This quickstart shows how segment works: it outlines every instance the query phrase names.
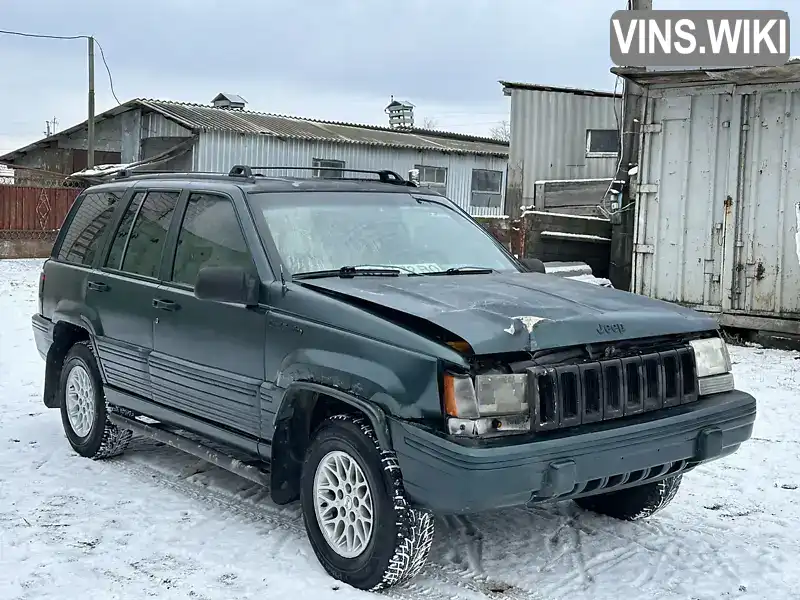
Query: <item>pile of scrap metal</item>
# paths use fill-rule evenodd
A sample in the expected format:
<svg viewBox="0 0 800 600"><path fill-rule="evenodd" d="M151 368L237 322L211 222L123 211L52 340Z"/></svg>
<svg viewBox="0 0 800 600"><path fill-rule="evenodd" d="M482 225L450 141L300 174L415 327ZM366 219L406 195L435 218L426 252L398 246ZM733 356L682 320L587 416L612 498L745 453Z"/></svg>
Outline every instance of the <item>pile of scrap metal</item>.
<svg viewBox="0 0 800 600"><path fill-rule="evenodd" d="M95 185L110 181L122 172L149 171L154 171L156 167L189 151L197 140L197 136L189 137L165 151L143 160L125 164L109 164L99 165L81 170L66 177L65 183L71 185L76 184L86 186Z"/></svg>

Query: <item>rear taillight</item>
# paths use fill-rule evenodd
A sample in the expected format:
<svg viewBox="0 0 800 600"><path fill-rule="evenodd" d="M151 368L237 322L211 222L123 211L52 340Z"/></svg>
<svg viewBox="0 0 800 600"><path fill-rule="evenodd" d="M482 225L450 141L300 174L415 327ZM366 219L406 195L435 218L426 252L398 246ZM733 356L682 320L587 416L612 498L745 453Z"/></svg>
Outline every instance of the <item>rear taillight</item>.
<svg viewBox="0 0 800 600"><path fill-rule="evenodd" d="M45 278L45 273L43 269L40 274L38 292L38 310L39 314L43 314L43 301Z"/></svg>

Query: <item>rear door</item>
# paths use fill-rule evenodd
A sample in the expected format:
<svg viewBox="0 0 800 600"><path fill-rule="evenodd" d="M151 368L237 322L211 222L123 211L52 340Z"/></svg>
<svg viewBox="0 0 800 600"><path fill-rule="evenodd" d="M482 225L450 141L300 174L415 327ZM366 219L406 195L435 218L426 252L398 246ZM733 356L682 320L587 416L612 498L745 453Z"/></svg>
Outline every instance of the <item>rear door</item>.
<svg viewBox="0 0 800 600"><path fill-rule="evenodd" d="M153 299L158 305L154 331L154 351L149 358L154 400L161 404L257 438L260 432L260 386L264 382L265 362L266 309L200 300L194 296L194 284L199 270L205 266L239 266L256 271L250 249L243 233L233 198L225 193L191 192L179 208L180 226L174 234L170 254L164 261L163 285L154 290ZM239 198L240 214L245 214L243 200Z"/></svg>
<svg viewBox="0 0 800 600"><path fill-rule="evenodd" d="M114 235L109 241L99 270L93 272L87 283L86 303L98 316L102 329L97 338L97 348L107 384L146 398L151 398L148 358L153 348L153 324L156 314L152 301L159 284L160 266L170 224L181 194L181 189L143 189L137 187L131 195Z"/></svg>

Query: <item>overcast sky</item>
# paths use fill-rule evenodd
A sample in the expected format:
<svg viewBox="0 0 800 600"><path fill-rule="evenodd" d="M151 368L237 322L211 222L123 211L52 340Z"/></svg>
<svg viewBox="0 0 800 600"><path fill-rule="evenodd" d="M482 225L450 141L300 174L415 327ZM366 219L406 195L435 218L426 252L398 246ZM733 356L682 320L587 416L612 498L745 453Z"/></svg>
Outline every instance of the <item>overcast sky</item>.
<svg viewBox="0 0 800 600"><path fill-rule="evenodd" d="M140 97L207 103L220 91L241 94L252 110L343 121L384 124L387 118L383 111L391 96L415 103L417 124L432 118L439 128L483 134L508 115L508 103L498 83L499 79L611 90L614 86L609 55L609 16L626 5L622 0L222 0L0 0L0 29L59 35L95 35L105 52L119 101ZM60 130L86 119L87 61L86 40L65 41L22 38L0 34L0 60L4 93L0 95L0 154L42 138L46 120L57 119ZM655 8L788 8L791 18L800 15L794 0L654 0ZM116 105L98 49L96 67L96 104L98 113ZM793 53L800 54L800 23L793 33Z"/></svg>

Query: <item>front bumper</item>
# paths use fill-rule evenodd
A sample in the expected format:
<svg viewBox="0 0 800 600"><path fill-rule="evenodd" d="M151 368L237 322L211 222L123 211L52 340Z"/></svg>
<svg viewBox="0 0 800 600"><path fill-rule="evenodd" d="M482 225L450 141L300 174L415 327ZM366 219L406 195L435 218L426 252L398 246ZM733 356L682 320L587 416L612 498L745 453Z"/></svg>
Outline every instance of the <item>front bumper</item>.
<svg viewBox="0 0 800 600"><path fill-rule="evenodd" d="M582 426L579 432L559 431L543 434L526 434L477 442L457 442L397 419L389 419L391 435L409 498L415 504L440 513L468 513L519 505L578 497L613 491L677 474L700 464L732 453L751 436L756 414L756 400L744 392L732 391L687 404L617 421Z"/></svg>
<svg viewBox="0 0 800 600"><path fill-rule="evenodd" d="M32 326L37 350L42 358L46 360L49 349L53 342L53 323L42 315L35 313L32 317Z"/></svg>

